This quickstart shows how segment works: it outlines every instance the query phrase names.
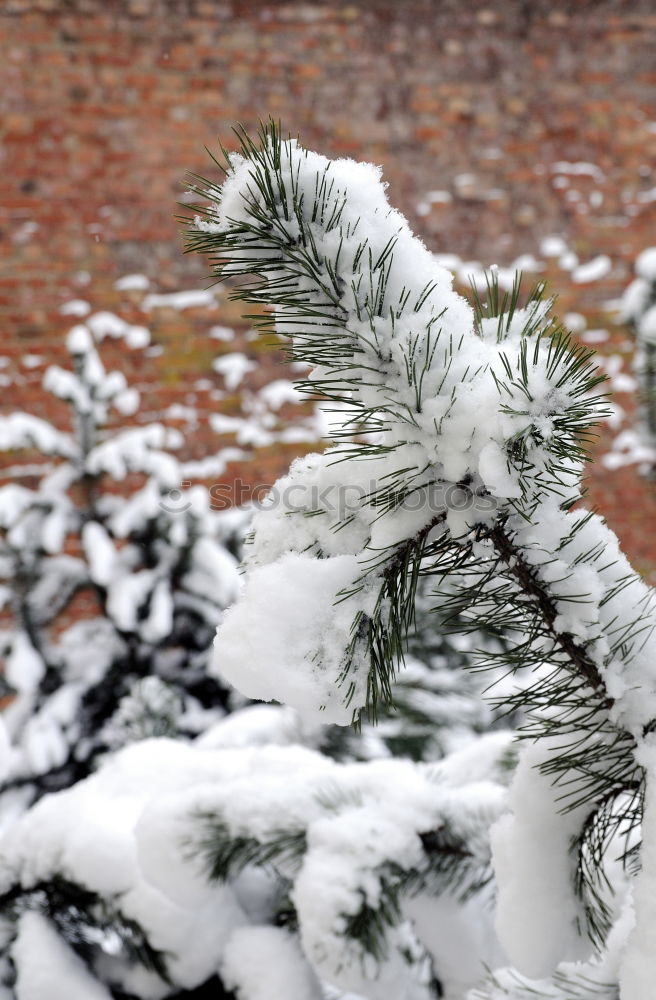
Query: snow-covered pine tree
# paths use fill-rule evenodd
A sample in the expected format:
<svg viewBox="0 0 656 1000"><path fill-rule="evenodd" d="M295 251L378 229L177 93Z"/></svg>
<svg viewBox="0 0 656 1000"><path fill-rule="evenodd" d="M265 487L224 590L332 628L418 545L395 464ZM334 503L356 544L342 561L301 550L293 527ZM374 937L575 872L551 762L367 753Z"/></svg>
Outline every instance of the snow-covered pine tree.
<svg viewBox="0 0 656 1000"><path fill-rule="evenodd" d="M207 673L207 650L223 609L235 598L238 582L235 557L225 545L234 543L237 526L210 508L209 492L201 485L181 491L182 471L172 451L182 443L179 432L162 424L128 423L140 403L137 391L127 386L123 372L105 372L90 327L80 323L68 333L71 370L50 366L44 377L45 388L70 406L72 433L63 433L44 420L19 411L0 418L0 447L6 454L27 448L37 454L28 471L38 479L34 489L11 481L0 488L0 592L5 614L0 640L5 663L3 682L11 698L0 717L4 736L0 785L0 826L44 792L67 787L94 770L99 755L146 736L198 733L223 713L228 695L225 687ZM96 610L91 614L68 613L84 591Z"/></svg>
<svg viewBox="0 0 656 1000"><path fill-rule="evenodd" d="M510 960L524 974L545 978L563 961L593 960L592 988L600 966L596 957L612 940L622 902L609 893L616 854L625 870L632 866L635 924L603 995L628 1000L648 1000L654 978L654 838L656 834L656 648L654 595L631 569L602 518L578 506L586 443L604 407L592 353L576 344L554 318L540 286L521 304L518 286L503 296L492 273L487 297L469 305L387 201L377 168L309 153L269 123L255 141L241 133L241 153L227 156L225 183L200 185L209 204L193 227L189 246L210 255L219 279L247 278L235 295L268 308L267 326L289 338L291 357L312 367L304 388L348 410L338 441L324 453L299 460L276 486L277 503L256 516L244 595L224 620L215 645L218 671L250 697L279 700L296 707L303 717L348 724L363 712L373 716L389 700L414 610L418 580L429 579L442 607L515 634L509 663L530 678L514 697L529 713L510 798L511 810L493 829L494 869L498 884L497 927ZM343 514L336 496L345 483L357 498ZM553 982L544 984L545 996L571 996ZM495 995L524 995L510 992L497 982ZM645 848L637 844L640 819Z"/></svg>
<svg viewBox="0 0 656 1000"><path fill-rule="evenodd" d="M642 415L642 430L645 445L651 450L653 456L650 465L650 475L656 474L656 247L644 249L635 262L635 278L626 289L621 301L620 320L630 325L636 340L636 348L634 356L634 367L639 381Z"/></svg>
<svg viewBox="0 0 656 1000"><path fill-rule="evenodd" d="M432 766L398 758L341 763L299 744L299 731L284 708L261 706L234 712L192 743L163 738L139 741L110 756L92 776L35 804L5 833L0 854L0 932L4 937L3 1000L49 1000L53 975L60 976L71 1000L226 997L244 1000L318 1000L349 995L352 1000L427 1000L443 996L455 1000L483 976L483 963L497 967L503 960L491 926L489 826L505 809L510 733L489 734Z"/></svg>

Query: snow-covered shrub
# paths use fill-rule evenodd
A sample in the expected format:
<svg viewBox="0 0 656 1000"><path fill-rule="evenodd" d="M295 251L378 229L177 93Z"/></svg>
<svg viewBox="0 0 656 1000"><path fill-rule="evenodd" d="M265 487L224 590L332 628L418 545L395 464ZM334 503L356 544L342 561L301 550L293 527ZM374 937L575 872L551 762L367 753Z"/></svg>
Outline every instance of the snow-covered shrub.
<svg viewBox="0 0 656 1000"><path fill-rule="evenodd" d="M651 462L651 474L656 468L656 247L645 249L635 260L635 278L626 289L622 297L619 318L630 326L636 339L636 347L634 357L634 367L639 380L642 409L642 429L645 445L654 453Z"/></svg>
<svg viewBox="0 0 656 1000"><path fill-rule="evenodd" d="M3 680L11 699L0 715L6 746L2 755L0 789L0 825L42 792L66 787L90 772L100 754L146 736L195 734L224 713L228 689L207 673L208 647L223 610L235 597L238 587L237 562L226 546L233 543L239 528L234 516L213 512L207 488L199 485L181 491L181 469L172 451L182 443L179 432L157 423L126 423L138 407L139 397L120 371L105 372L90 326L79 324L68 333L71 370L52 366L45 372L44 387L70 406L73 433L65 433L44 420L19 411L0 418L0 446L6 452L29 448L38 454L29 471L38 481L32 488L10 481L0 488L0 595L5 612L0 643L5 662ZM81 614L81 594L93 608ZM111 425L112 411L121 419Z"/></svg>
<svg viewBox="0 0 656 1000"><path fill-rule="evenodd" d="M0 901L11 929L6 976L19 999L44 1000L49 994L24 987L37 968L60 964L81 996L148 998L197 995L191 991L206 983L203 996L222 997L224 987L241 1000L321 1000L326 984L367 998L421 1000L444 995L455 998L483 976L483 963L498 965L500 954L491 923L489 825L504 808L509 732L492 734L432 765L392 759L344 764L292 741L299 739L285 708L255 708L234 712L191 744L165 739L139 741L111 756L96 774L37 803L11 826L3 841L0 868ZM268 742L260 743L265 710Z"/></svg>
<svg viewBox="0 0 656 1000"><path fill-rule="evenodd" d="M652 591L635 575L603 519L578 506L586 440L604 408L591 351L578 346L552 316L539 286L522 305L518 287L503 295L492 272L486 297L471 306L451 288L451 277L412 235L404 219L389 206L376 167L311 154L269 125L256 143L244 135L241 154L229 156L223 187L209 183L201 190L210 203L194 226L190 245L211 255L219 278L248 277L237 295L270 308L267 324L289 338L292 360L312 366L306 387L348 411L338 441L323 454L301 458L275 487L282 501L256 514L243 597L226 615L215 645L215 670L248 696L292 704L304 718L346 723L393 700L392 685L414 609L417 582L429 578L440 605L449 604L463 617L511 631L510 664L530 675L511 699L529 713L508 813L495 825L492 838L498 897L497 928L509 959L524 976L549 977L563 961L598 962L618 921L622 926L621 897L639 860L638 823L653 836L653 730L656 725L656 604ZM651 848L642 852L643 870L635 882L635 923L618 970L622 1000L648 1000L653 981ZM346 483L357 498L344 515L334 501L335 491Z"/></svg>

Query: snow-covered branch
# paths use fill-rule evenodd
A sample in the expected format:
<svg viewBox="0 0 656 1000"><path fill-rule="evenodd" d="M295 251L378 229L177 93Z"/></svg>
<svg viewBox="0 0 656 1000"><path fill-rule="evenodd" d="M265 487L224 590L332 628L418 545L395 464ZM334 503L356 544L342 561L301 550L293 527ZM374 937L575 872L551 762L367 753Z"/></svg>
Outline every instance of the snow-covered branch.
<svg viewBox="0 0 656 1000"><path fill-rule="evenodd" d="M287 701L307 716L345 723L391 698L391 680L399 669L418 580L428 578L441 598L467 617L509 629L513 667L540 672L535 683L523 684L519 700L529 714L529 735L549 741L553 751L539 761L534 790L546 813L569 809L568 834L547 860L546 872L588 870L576 849L607 822L606 804L640 788L641 747L656 721L656 605L653 595L627 563L613 534L599 517L571 508L578 499L587 442L604 406L592 353L578 346L553 318L540 286L522 303L519 283L503 295L492 271L484 301L475 294L473 308L451 289L451 277L411 233L405 220L389 206L377 168L309 153L269 124L255 141L243 135L241 154L228 157L226 183L200 189L210 203L190 234L190 246L211 254L218 277L250 276L235 294L269 308L268 324L289 340L293 358L313 368L301 389L320 394L344 415L334 443L321 455L301 459L274 488L272 504L256 517L245 591L218 631L214 669L252 697ZM569 929L584 941L594 904ZM541 960L525 959L527 965L549 966L547 942L535 941ZM516 845L521 839L520 820L503 828ZM339 486L351 488L350 503L340 503Z"/></svg>

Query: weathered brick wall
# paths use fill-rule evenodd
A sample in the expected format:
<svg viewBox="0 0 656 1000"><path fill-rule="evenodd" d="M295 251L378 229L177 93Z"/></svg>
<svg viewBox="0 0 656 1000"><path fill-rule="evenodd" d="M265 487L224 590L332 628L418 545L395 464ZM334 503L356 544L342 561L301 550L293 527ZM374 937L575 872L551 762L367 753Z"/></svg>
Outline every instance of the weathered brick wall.
<svg viewBox="0 0 656 1000"><path fill-rule="evenodd" d="M215 2L208 0L3 0L1 26L2 103L0 197L4 246L12 249L3 267L3 308L41 309L57 303L75 270L86 269L94 276L139 270L174 288L187 276L201 277L200 263L180 257L174 203L184 189L185 169L204 171L209 163L202 147L220 136L229 142L231 125L238 120L250 127L271 112L308 144L326 152L367 158L383 163L392 198L412 219L425 191L444 189L453 196L420 221L430 245L490 262L531 247L544 232L564 231L580 251L623 253L641 242L653 214L644 206L632 215L637 193L654 185L656 71L656 11L651 0L560 3L504 0L489 5L471 0L365 0L358 2ZM590 160L604 171L603 204L585 211L552 184L549 166L556 160ZM463 174L475 174L475 182L455 184Z"/></svg>
<svg viewBox="0 0 656 1000"><path fill-rule="evenodd" d="M61 303L81 295L98 308L115 309L140 322L139 302L113 289L113 280L128 272L146 273L157 288L171 291L204 283L203 262L182 254L176 203L185 190L185 170L208 171L205 149L219 136L229 144L234 121L252 128L269 113L324 153L371 159L383 165L391 197L433 249L488 263L508 263L521 252L536 253L544 235L559 233L582 260L608 253L613 267L604 281L573 286L554 270L553 283L563 285L565 308L583 310L592 325L604 325L603 304L626 285L636 252L656 242L656 11L652 0L552 2L544 0L352 0L348 2L262 2L251 0L1 0L0 17L0 349L18 378L3 390L3 403L45 412L47 405L39 390L42 364L22 365L24 354L41 356L44 364L61 353L61 338L71 319L58 314ZM210 397L192 388L200 373L207 374L210 352L204 332L210 322L237 323L234 308L222 304L217 317L198 310L150 313L148 320L165 353L150 363L131 361L153 412L178 398L202 409L213 405ZM595 481L596 494L644 568L656 563L656 555L641 526L656 513L653 494L630 472ZM218 447L204 423L189 442L195 455ZM559 161L591 163L597 171L565 176L554 168ZM640 522L632 528L624 512L639 509ZM268 474L279 460L268 454L262 458ZM640 491L628 504L626 492Z"/></svg>

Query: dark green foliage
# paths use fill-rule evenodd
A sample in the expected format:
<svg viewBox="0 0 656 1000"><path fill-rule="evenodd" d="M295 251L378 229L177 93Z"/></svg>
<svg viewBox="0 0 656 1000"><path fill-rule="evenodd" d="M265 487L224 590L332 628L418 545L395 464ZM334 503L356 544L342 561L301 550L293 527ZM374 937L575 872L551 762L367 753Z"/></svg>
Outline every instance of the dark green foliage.
<svg viewBox="0 0 656 1000"><path fill-rule="evenodd" d="M306 848L305 832L301 830L289 832L284 830L273 834L265 841L261 841L252 836L234 835L223 821L213 813L196 815L200 832L189 845L191 857L198 855L205 860L209 877L214 880L225 881L238 875L248 865L266 866L277 860L298 863Z"/></svg>
<svg viewBox="0 0 656 1000"><path fill-rule="evenodd" d="M0 898L0 914L16 920L23 911L35 910L50 919L68 945L92 968L96 957L103 952L103 943L111 940L113 953L121 956L129 963L141 966L157 975L166 983L170 984L165 955L153 948L142 930L136 922L124 916L116 900L98 895L60 876L45 882L41 882L28 889L16 888Z"/></svg>

